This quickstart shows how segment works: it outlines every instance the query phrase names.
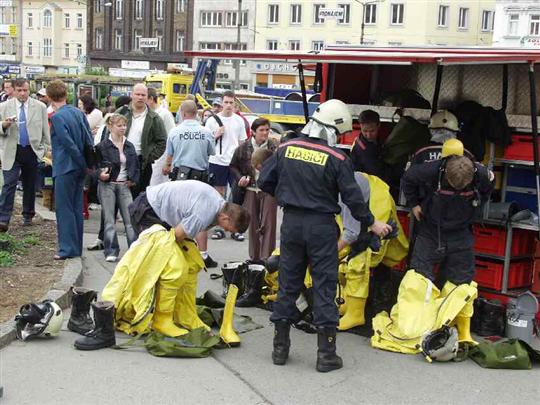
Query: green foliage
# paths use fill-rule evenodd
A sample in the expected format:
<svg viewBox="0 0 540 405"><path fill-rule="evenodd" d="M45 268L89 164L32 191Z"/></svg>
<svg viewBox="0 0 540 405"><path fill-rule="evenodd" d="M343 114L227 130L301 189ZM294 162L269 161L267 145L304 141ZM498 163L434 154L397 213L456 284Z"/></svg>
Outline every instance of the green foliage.
<svg viewBox="0 0 540 405"><path fill-rule="evenodd" d="M11 253L7 251L0 250L0 268L4 267L8 267L14 264L14 260Z"/></svg>
<svg viewBox="0 0 540 405"><path fill-rule="evenodd" d="M22 243L27 246L33 246L39 244L40 241L38 236L34 234L28 234L23 238Z"/></svg>

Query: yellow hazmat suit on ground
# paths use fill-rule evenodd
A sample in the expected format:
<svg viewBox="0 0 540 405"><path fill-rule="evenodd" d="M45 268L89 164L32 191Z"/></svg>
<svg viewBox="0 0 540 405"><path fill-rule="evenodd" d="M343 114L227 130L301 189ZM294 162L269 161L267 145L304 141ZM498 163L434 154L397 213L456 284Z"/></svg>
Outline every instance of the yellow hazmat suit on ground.
<svg viewBox="0 0 540 405"><path fill-rule="evenodd" d="M408 270L400 285L397 302L392 309L390 315L386 312L378 313L373 320L373 326L374 334L371 339L372 347L402 353L420 353L422 337L427 333L440 328L444 325L449 326L457 322L458 332L462 341L472 341L469 335L465 340L460 332L460 318L472 316L473 303L477 296L477 287L475 282L457 286L449 282L444 285L441 291L428 279L413 270Z"/></svg>
<svg viewBox="0 0 540 405"><path fill-rule="evenodd" d="M370 190L369 208L376 220L387 222L391 219L398 225L398 237L381 241L381 247L378 252L374 252L369 248L347 261L342 260L339 270L342 275L339 280L345 280L342 293L345 303L340 310L341 315L338 330L346 330L365 324L365 306L369 291L370 269L376 267L381 263L389 267L395 266L407 255L409 244L398 219L395 203L389 192L389 186L377 176L362 174L368 179ZM348 247L340 253L340 260L348 255Z"/></svg>
<svg viewBox="0 0 540 405"><path fill-rule="evenodd" d="M112 301L116 306L115 323L117 329L128 334L140 334L149 332L150 328L169 336L178 336L201 327L210 330L198 316L195 302L198 272L205 266L195 242L186 239L179 244L175 239L174 228L168 231L160 225L155 225L140 234L138 240L133 243L116 267L114 275L105 287L102 294L103 300Z"/></svg>

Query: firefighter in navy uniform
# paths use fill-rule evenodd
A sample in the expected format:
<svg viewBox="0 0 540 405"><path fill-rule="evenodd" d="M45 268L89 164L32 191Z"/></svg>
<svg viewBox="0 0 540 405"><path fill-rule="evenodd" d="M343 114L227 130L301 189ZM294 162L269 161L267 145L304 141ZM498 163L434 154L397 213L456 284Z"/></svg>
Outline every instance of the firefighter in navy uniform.
<svg viewBox="0 0 540 405"><path fill-rule="evenodd" d="M468 284L472 282L475 274L472 225L477 215L481 212L482 206L488 199L493 187L494 174L479 163L474 163L469 157L465 156L463 146L446 141L443 147L442 159L413 165L406 171L402 180L402 187L407 203L418 223L417 236L412 254L410 267L430 280L435 281L434 266L440 263L441 271L445 271L447 281L440 292L442 296L460 284ZM470 320L473 310L472 299L457 317L456 322L460 341L473 342L470 333Z"/></svg>
<svg viewBox="0 0 540 405"><path fill-rule="evenodd" d="M342 367L342 360L336 353L335 339L339 316L335 302L338 277L338 259L337 244L339 233L334 214L339 214L338 193L354 217L381 237L391 231L391 227L374 219L358 185L355 180L350 159L342 152L332 147L336 142L337 136L352 130L352 118L346 105L338 100L329 100L319 106L302 132L303 136L282 144L274 155L265 162L260 174L259 185L262 190L276 197L278 204L285 209L281 228L279 286L278 298L274 305L270 320L275 323L274 349L272 355L274 364L284 365L288 357L290 342L289 335L291 323L296 323L300 316L296 303L304 282L306 267L310 265L314 294L314 323L318 328L317 370L323 372L331 371Z"/></svg>

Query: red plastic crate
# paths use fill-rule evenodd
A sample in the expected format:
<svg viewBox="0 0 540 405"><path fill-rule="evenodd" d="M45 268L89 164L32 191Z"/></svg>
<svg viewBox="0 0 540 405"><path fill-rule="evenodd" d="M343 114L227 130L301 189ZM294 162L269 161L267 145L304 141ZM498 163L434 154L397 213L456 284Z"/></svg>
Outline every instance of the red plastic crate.
<svg viewBox="0 0 540 405"><path fill-rule="evenodd" d="M400 223L404 233L407 238L409 237L409 230L410 220L409 213L402 211L398 211L397 214Z"/></svg>
<svg viewBox="0 0 540 405"><path fill-rule="evenodd" d="M503 273L504 265L502 261L494 261L487 259L477 257L475 261L476 272L475 279L479 286L492 289L498 291L502 289ZM512 263L510 266L508 281L508 288L530 287L532 279L533 260L526 260Z"/></svg>
<svg viewBox="0 0 540 405"><path fill-rule="evenodd" d="M505 149L503 157L506 159L517 160L529 161L533 161L533 139L531 134L513 134L512 137L512 143ZM539 145L540 147L540 140Z"/></svg>
<svg viewBox="0 0 540 405"><path fill-rule="evenodd" d="M473 230L475 241L474 249L476 252L501 256L505 256L506 234L506 229L502 228L478 225L474 225ZM517 229L512 232L512 241L511 256L526 255L533 255L535 248L535 233L531 231Z"/></svg>
<svg viewBox="0 0 540 405"><path fill-rule="evenodd" d="M536 294L540 294L540 258L535 258L533 267L532 276L532 282L531 291Z"/></svg>

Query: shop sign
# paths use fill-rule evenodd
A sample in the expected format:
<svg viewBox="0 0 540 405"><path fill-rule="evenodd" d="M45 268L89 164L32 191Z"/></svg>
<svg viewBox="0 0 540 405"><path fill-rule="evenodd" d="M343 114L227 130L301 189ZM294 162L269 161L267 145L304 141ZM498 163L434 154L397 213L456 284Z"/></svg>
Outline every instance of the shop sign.
<svg viewBox="0 0 540 405"><path fill-rule="evenodd" d="M320 8L318 14L318 18L321 19L328 19L332 18L339 19L343 19L344 15L344 9L342 8L333 9L327 8Z"/></svg>
<svg viewBox="0 0 540 405"><path fill-rule="evenodd" d="M115 68L109 68L109 74L110 76L127 78L144 79L148 74L153 73L148 70L129 69Z"/></svg>
<svg viewBox="0 0 540 405"><path fill-rule="evenodd" d="M41 74L45 73L45 67L43 66L24 66L23 68L27 75L28 74Z"/></svg>
<svg viewBox="0 0 540 405"><path fill-rule="evenodd" d="M148 61L140 61L126 60L122 60L121 63L121 68L124 69L134 69L149 70L150 68L150 62Z"/></svg>
<svg viewBox="0 0 540 405"><path fill-rule="evenodd" d="M295 73L297 69L296 65L290 63L268 62L256 62L255 65L255 69L257 73Z"/></svg>
<svg viewBox="0 0 540 405"><path fill-rule="evenodd" d="M157 48L158 46L158 38L141 38L140 41L140 45L138 45L142 48Z"/></svg>

